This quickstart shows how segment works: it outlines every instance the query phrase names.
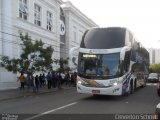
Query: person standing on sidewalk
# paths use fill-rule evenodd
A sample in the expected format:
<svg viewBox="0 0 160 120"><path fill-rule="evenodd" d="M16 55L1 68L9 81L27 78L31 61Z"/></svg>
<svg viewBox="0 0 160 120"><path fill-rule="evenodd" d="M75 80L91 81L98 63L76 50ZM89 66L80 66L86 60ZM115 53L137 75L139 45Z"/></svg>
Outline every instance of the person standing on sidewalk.
<svg viewBox="0 0 160 120"><path fill-rule="evenodd" d="M44 87L46 84L46 77L44 73L43 72L42 79L42 86Z"/></svg>
<svg viewBox="0 0 160 120"><path fill-rule="evenodd" d="M74 86L74 84L75 78L73 73L71 73L71 85Z"/></svg>
<svg viewBox="0 0 160 120"><path fill-rule="evenodd" d="M32 73L28 72L27 77L27 83L28 89L29 91L32 86L33 88L33 78Z"/></svg>
<svg viewBox="0 0 160 120"><path fill-rule="evenodd" d="M69 72L66 72L65 77L65 85L68 86L66 85L70 86L70 77Z"/></svg>
<svg viewBox="0 0 160 120"><path fill-rule="evenodd" d="M48 89L51 89L52 77L50 73L51 72L48 72L47 77L47 79Z"/></svg>
<svg viewBox="0 0 160 120"><path fill-rule="evenodd" d="M55 71L52 71L52 84L53 88L56 88L57 85L55 84L57 83L56 78Z"/></svg>
<svg viewBox="0 0 160 120"><path fill-rule="evenodd" d="M76 88L77 78L77 72L74 72L74 85Z"/></svg>
<svg viewBox="0 0 160 120"><path fill-rule="evenodd" d="M22 72L17 81L19 80L21 84L20 90L22 90L23 89L24 91L24 87L26 79L24 75L23 74Z"/></svg>
<svg viewBox="0 0 160 120"><path fill-rule="evenodd" d="M40 88L43 87L43 78L42 74L40 74L39 79L40 84Z"/></svg>
<svg viewBox="0 0 160 120"><path fill-rule="evenodd" d="M57 83L58 89L62 89L61 86L62 80L61 73L57 73Z"/></svg>
<svg viewBox="0 0 160 120"><path fill-rule="evenodd" d="M60 73L61 79L61 84L62 86L65 82L65 76L64 72L62 72Z"/></svg>
<svg viewBox="0 0 160 120"><path fill-rule="evenodd" d="M36 75L34 82L35 88L35 92L39 92L39 87L40 83L38 75Z"/></svg>

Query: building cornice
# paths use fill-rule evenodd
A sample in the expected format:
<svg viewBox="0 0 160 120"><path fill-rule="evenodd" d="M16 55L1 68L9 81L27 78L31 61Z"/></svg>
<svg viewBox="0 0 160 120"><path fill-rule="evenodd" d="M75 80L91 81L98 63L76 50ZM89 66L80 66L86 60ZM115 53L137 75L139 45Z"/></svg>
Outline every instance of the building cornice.
<svg viewBox="0 0 160 120"><path fill-rule="evenodd" d="M56 7L55 3L56 5L58 3L60 5L62 5L64 2L61 0L55 0L51 2L48 0L38 0L44 3L49 5L50 6L55 8Z"/></svg>
<svg viewBox="0 0 160 120"><path fill-rule="evenodd" d="M62 0L57 0L57 1L60 5L64 3Z"/></svg>
<svg viewBox="0 0 160 120"><path fill-rule="evenodd" d="M64 11L68 11L72 13L86 23L91 27L99 27L99 25L97 25L94 21L89 18L78 9L69 1L65 2L64 3L61 7L62 7Z"/></svg>

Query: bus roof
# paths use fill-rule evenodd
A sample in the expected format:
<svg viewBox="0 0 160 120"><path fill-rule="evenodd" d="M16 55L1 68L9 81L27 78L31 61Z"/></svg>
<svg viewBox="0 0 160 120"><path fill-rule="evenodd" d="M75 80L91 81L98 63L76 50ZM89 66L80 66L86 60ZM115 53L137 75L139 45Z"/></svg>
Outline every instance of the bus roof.
<svg viewBox="0 0 160 120"><path fill-rule="evenodd" d="M123 47L125 46L125 42L126 28L116 27L111 27L107 28L95 28L89 29L89 30L85 32L84 36L82 37L82 41L80 46L81 48L96 49L105 49L118 48Z"/></svg>

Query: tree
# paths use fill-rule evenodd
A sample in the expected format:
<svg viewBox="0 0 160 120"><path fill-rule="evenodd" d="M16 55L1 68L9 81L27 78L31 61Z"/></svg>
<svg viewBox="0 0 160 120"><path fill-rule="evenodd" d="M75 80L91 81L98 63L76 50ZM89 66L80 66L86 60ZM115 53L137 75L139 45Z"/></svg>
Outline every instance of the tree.
<svg viewBox="0 0 160 120"><path fill-rule="evenodd" d="M150 72L160 73L160 64L153 64L152 65L151 64L149 68Z"/></svg>
<svg viewBox="0 0 160 120"><path fill-rule="evenodd" d="M69 58L65 59L61 58L59 59L55 59L54 61L57 65L58 63L60 67L56 70L59 72L70 71L70 68L68 66L68 62Z"/></svg>
<svg viewBox="0 0 160 120"><path fill-rule="evenodd" d="M32 74L37 71L44 71L51 70L52 68L52 62L53 64L52 56L54 49L50 46L49 46L45 48L43 43L42 40L36 40L34 44L33 41L27 34L24 37L21 33L20 35L20 38L22 42L21 47L22 45L22 55L21 53L20 58L15 58L11 59L7 56L2 56L1 61L2 59L2 66L6 68L9 71L15 73L19 72L28 73L26 72L31 72Z"/></svg>

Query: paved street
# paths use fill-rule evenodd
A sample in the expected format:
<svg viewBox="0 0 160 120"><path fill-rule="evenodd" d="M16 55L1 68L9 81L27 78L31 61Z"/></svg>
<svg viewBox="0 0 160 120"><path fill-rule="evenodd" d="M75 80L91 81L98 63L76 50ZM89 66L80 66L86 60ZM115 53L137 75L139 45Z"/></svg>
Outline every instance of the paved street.
<svg viewBox="0 0 160 120"><path fill-rule="evenodd" d="M145 87L146 88L141 88L139 89L133 94L129 96L114 97L112 96L94 96L81 94L77 94L76 90L75 88L71 88L66 90L61 90L54 92L38 95L8 100L0 102L0 113L18 114L22 114L26 115L25 118L36 119L45 119L46 114L93 114L91 115L98 114L125 114L130 113L135 114L133 113L140 114L154 114L155 110L155 107L159 101L159 99L156 93L156 87L154 84L150 84Z"/></svg>

